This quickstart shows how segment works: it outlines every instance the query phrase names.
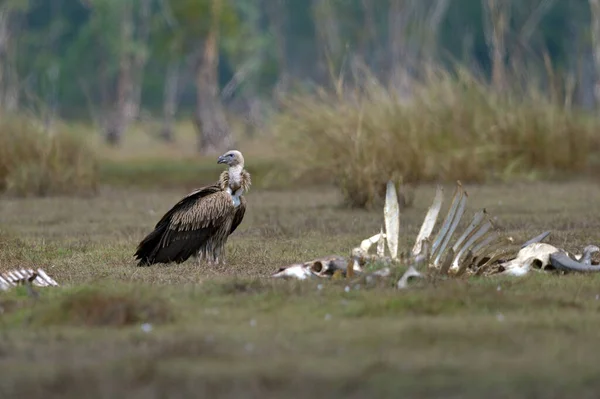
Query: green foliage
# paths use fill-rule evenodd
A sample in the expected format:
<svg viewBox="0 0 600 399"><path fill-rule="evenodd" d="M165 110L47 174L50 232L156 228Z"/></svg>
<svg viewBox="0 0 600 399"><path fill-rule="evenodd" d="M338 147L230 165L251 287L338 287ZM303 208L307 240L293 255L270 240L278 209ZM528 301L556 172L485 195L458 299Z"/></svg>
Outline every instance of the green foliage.
<svg viewBox="0 0 600 399"><path fill-rule="evenodd" d="M431 73L425 83L416 87L413 100L402 100L374 82L354 91L342 90L335 94L301 95L289 98L275 128L278 135L289 148L290 159L300 173L329 176L341 189L346 200L351 206L371 207L384 192L384 185L388 179L402 180L407 183L460 180L470 182L524 178L547 178L577 175L591 171L591 165L600 148L600 138L596 133L600 127L599 120L590 120L562 106L551 103L533 89L518 95L498 95L467 72L461 69L457 78L445 72Z"/></svg>
<svg viewBox="0 0 600 399"><path fill-rule="evenodd" d="M45 132L34 122L19 118L4 118L0 123L0 190L19 196L41 196L59 194L86 194L95 192L97 183L97 168L94 154L86 146L81 137L61 131L51 135Z"/></svg>
<svg viewBox="0 0 600 399"><path fill-rule="evenodd" d="M150 54L143 84L143 106L153 110L160 109L167 64L174 57L185 59L201 49L201 43L212 23L212 0L170 0L153 2L150 41L144 44L133 38L130 43L121 43L122 10L128 3L138 10L139 0L102 0L76 1L10 0L1 4L10 9L14 30L16 69L28 98L47 100L52 96L60 105L59 112L73 119L87 113L86 105L97 104L113 90L121 51L146 52ZM238 89L268 95L284 73L301 82L323 79L327 74L326 61L336 72L351 56L358 55L384 75L390 68L389 50L393 38L389 37L391 1L332 0L307 4L295 1L267 0L263 2L244 0L220 0L222 7L219 17L221 55L220 76L225 77L227 70L239 71L243 66L245 82ZM541 55L547 50L553 64L575 72L574 60L582 50L573 45L589 39L589 6L586 0L553 2L536 24L532 17L542 0L527 2L512 0L511 31L506 39L508 64L533 65L539 70L545 68ZM480 0L452 0L444 17L436 29L438 37L430 37L432 29L425 23L431 11L429 2L404 2L411 16L403 31L405 37L397 41L413 56L435 47L434 59L461 59L489 74L490 65ZM190 110L194 102L193 85L185 85L181 98L181 110ZM318 30L330 31L335 45L324 42ZM140 25L134 16L134 30ZM223 77L222 86L229 80ZM324 52L330 58L323 60Z"/></svg>

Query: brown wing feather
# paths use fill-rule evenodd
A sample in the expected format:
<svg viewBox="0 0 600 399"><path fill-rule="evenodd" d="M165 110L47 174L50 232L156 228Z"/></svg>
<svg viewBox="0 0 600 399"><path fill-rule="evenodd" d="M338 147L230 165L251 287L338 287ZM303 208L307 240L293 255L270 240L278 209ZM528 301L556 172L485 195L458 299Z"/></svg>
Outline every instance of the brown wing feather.
<svg viewBox="0 0 600 399"><path fill-rule="evenodd" d="M232 225L229 234L231 234L235 231L238 226L242 221L245 213L246 207L246 201L244 197L245 196L240 196L240 204L236 210L233 219Z"/></svg>
<svg viewBox="0 0 600 399"><path fill-rule="evenodd" d="M168 222L174 213L187 208L192 204L196 203L200 199L212 194L222 191L217 183L212 185L205 186L193 191L184 197L179 201L168 211L164 215L157 223L154 228L156 228L163 224Z"/></svg>
<svg viewBox="0 0 600 399"><path fill-rule="evenodd" d="M135 254L136 258L140 260L139 265L174 262L179 263L183 262L196 253L203 243L225 219L232 210L233 206L230 195L226 192L222 191L216 186L208 186L195 191L181 200L168 211L157 224L154 231L149 234L139 245Z"/></svg>

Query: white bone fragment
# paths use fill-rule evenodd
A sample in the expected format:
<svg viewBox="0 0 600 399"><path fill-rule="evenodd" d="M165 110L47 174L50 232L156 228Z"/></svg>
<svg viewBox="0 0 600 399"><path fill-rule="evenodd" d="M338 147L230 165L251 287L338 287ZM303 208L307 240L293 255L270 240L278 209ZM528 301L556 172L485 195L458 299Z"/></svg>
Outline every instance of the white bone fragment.
<svg viewBox="0 0 600 399"><path fill-rule="evenodd" d="M290 277L298 279L303 280L313 277L313 275L309 269L305 267L301 264L296 264L298 265L293 265L279 271L271 276L277 278L286 278Z"/></svg>
<svg viewBox="0 0 600 399"><path fill-rule="evenodd" d="M408 279L412 277L419 278L423 278L423 275L417 271L414 267L415 266L410 266L399 280L397 284L397 288L402 289L407 288L408 284Z"/></svg>
<svg viewBox="0 0 600 399"><path fill-rule="evenodd" d="M395 187L392 181L388 181L386 189L386 193L384 209L385 230L388 247L392 259L397 259L398 247L400 215L398 199Z"/></svg>
<svg viewBox="0 0 600 399"><path fill-rule="evenodd" d="M428 239L431 235L436 223L441 207L443 200L443 189L441 186L437 186L436 190L436 194L432 204L429 209L425 217L415 243L412 250L412 255L416 256L420 254L422 249L422 244L423 240Z"/></svg>

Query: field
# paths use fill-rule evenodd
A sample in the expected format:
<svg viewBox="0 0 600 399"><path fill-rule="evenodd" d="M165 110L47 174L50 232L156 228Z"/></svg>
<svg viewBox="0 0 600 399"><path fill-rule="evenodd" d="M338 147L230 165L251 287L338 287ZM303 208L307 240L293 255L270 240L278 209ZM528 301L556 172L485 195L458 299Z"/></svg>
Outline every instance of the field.
<svg viewBox="0 0 600 399"><path fill-rule="evenodd" d="M280 266L333 253L345 255L363 239L379 231L383 218L381 210L352 210L343 206L339 193L330 187L268 189L257 186L247 196L249 207L244 221L227 244L227 265L218 267L197 266L193 260L180 265L137 267L132 256L136 246L161 215L191 187L187 181L176 187L104 185L95 197L0 198L0 268L42 267L63 286L38 290L39 298L31 298L23 287L0 295L0 397L55 398L262 397L445 397L595 397L598 391L596 343L600 326L600 275L563 276L534 274L521 278L491 278L414 283L409 290L399 291L392 286L350 286L346 293L347 281L288 282L266 278ZM469 196L467 217L482 206L498 218L498 222L518 243L549 229L553 231L548 242L574 250L600 241L600 186L584 182L466 186ZM403 211L401 244L410 247L434 193L434 186L422 186L415 190L415 205ZM212 172L208 173L196 185L212 180ZM447 186L445 209L453 187Z"/></svg>

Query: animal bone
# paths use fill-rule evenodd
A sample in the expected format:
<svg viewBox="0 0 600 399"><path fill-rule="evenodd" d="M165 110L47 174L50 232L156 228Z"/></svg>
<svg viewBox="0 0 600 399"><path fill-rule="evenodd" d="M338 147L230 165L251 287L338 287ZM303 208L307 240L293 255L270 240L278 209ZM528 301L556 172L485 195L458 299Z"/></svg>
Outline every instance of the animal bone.
<svg viewBox="0 0 600 399"><path fill-rule="evenodd" d="M432 256L437 253L438 248L449 229L455 214L460 203L461 203L464 192L460 184L456 189L450 208L443 223L441 228L433 242L431 252Z"/></svg>
<svg viewBox="0 0 600 399"><path fill-rule="evenodd" d="M377 244L377 256L383 258L385 255L385 246L386 242L385 240L385 236L383 232L383 228L381 228L380 232L380 236L378 241Z"/></svg>
<svg viewBox="0 0 600 399"><path fill-rule="evenodd" d="M471 236L462 247L459 246L455 244L452 248L453 252L458 251L452 263L451 270L458 270L460 266L459 262L462 256L475 242L486 234L492 227L492 225L490 221L485 222L484 224L480 226L478 230L473 233L473 229L476 227L475 222L480 223L485 213L485 210L479 214L476 214L472 223L469 227L465 232L461 238L466 237L468 232ZM457 244L460 242L460 238L457 242ZM482 218L478 218L479 215Z"/></svg>
<svg viewBox="0 0 600 399"><path fill-rule="evenodd" d="M399 280L397 284L397 289L402 289L407 288L408 284L408 279L412 277L421 278L424 276L420 273L411 265Z"/></svg>
<svg viewBox="0 0 600 399"><path fill-rule="evenodd" d="M545 238L549 236L551 232L550 231L546 231L535 237L529 240L522 245L521 248L523 248L531 244L540 242L544 240Z"/></svg>
<svg viewBox="0 0 600 399"><path fill-rule="evenodd" d="M559 270L564 271L591 272L596 272L600 271L600 265L591 265L591 258L592 254L600 251L600 250L597 246L589 245L584 248L584 253L579 261L573 260L564 252L557 252L550 255L549 259L552 266Z"/></svg>
<svg viewBox="0 0 600 399"><path fill-rule="evenodd" d="M447 246L455 231L459 222L463 215L465 210L467 198L466 194L463 190L463 195L460 200L457 210L453 213L452 218L453 216L452 223L447 231L441 244L438 248L437 256L435 258L433 262L434 267L437 267L439 263L441 257L445 251ZM462 191L462 186L460 186L460 187Z"/></svg>
<svg viewBox="0 0 600 399"><path fill-rule="evenodd" d="M499 232L486 210L482 209L474 214L468 226L460 233L458 238L452 244L452 239L465 212L468 195L459 180L449 208L438 232L432 237L443 200L443 191L441 186L437 186L435 197L424 219L414 245L407 258L402 252L401 259L412 265L398 282L399 289L405 287L409 278L424 276L416 270L424 263L443 274L451 274L456 277L468 273L476 275L502 273L515 276L524 275L534 268L545 269L552 266L561 270L574 271L600 271L600 266L593 266L591 257L593 253L600 252L600 248L593 246L586 247L583 255L570 258L566 251L541 242L551 233L547 231L516 247L512 238ZM395 187L391 181L387 183L386 202L384 208L385 232L381 228L380 233L362 241L360 246L351 251L350 265L353 271L362 272L362 265L373 261L391 264L398 261L399 207ZM290 266L279 271L276 275L310 276L329 277L339 274L345 274L348 263L340 259L332 262L331 258L327 258ZM373 255L368 251L377 242L377 253ZM385 256L385 243L390 251L390 256ZM383 275L391 274L390 270L387 266ZM372 278L377 274L369 273L366 278Z"/></svg>
<svg viewBox="0 0 600 399"><path fill-rule="evenodd" d="M342 257L331 255L332 256L325 257L302 263L294 264L281 268L275 273L271 277L281 278L292 277L303 280L312 277L316 277L327 278L333 276L337 271L347 274L349 261ZM354 263L352 265L352 271L361 271L361 269L356 267Z"/></svg>
<svg viewBox="0 0 600 399"><path fill-rule="evenodd" d="M396 260L398 249L399 225L399 219L400 215L398 199L395 187L392 181L388 181L386 189L386 193L384 209L384 216L386 235L387 242L391 258Z"/></svg>
<svg viewBox="0 0 600 399"><path fill-rule="evenodd" d="M428 211L420 230L415 243L412 250L412 255L415 257L421 253L422 245L423 240L427 239L430 237L437 220L438 215L440 211L443 200L443 189L441 186L437 186L436 190L436 194L433 202Z"/></svg>
<svg viewBox="0 0 600 399"><path fill-rule="evenodd" d="M15 286L29 282L33 285L38 287L59 286L59 285L55 280L48 276L43 269L39 268L37 270L29 269L14 269L0 274L0 291L5 291Z"/></svg>
<svg viewBox="0 0 600 399"><path fill-rule="evenodd" d="M596 246L592 245L589 245L584 248L583 253L583 254L579 260L580 263L587 265L591 265L592 263L592 255L595 253L600 252L600 248Z"/></svg>
<svg viewBox="0 0 600 399"><path fill-rule="evenodd" d="M550 255L559 251L559 249L549 244L543 243L535 242L525 247L520 250L515 258L507 262L500 264L500 267L508 274L512 274L511 269L516 268L522 269L526 268L525 273L527 272L532 264L537 261L540 269L543 270L550 264ZM518 273L524 272L522 270Z"/></svg>
<svg viewBox="0 0 600 399"><path fill-rule="evenodd" d="M279 278L286 278L290 277L295 278L301 280L305 280L314 277L310 269L305 267L304 264L295 264L284 267L282 267L275 273L270 277Z"/></svg>

